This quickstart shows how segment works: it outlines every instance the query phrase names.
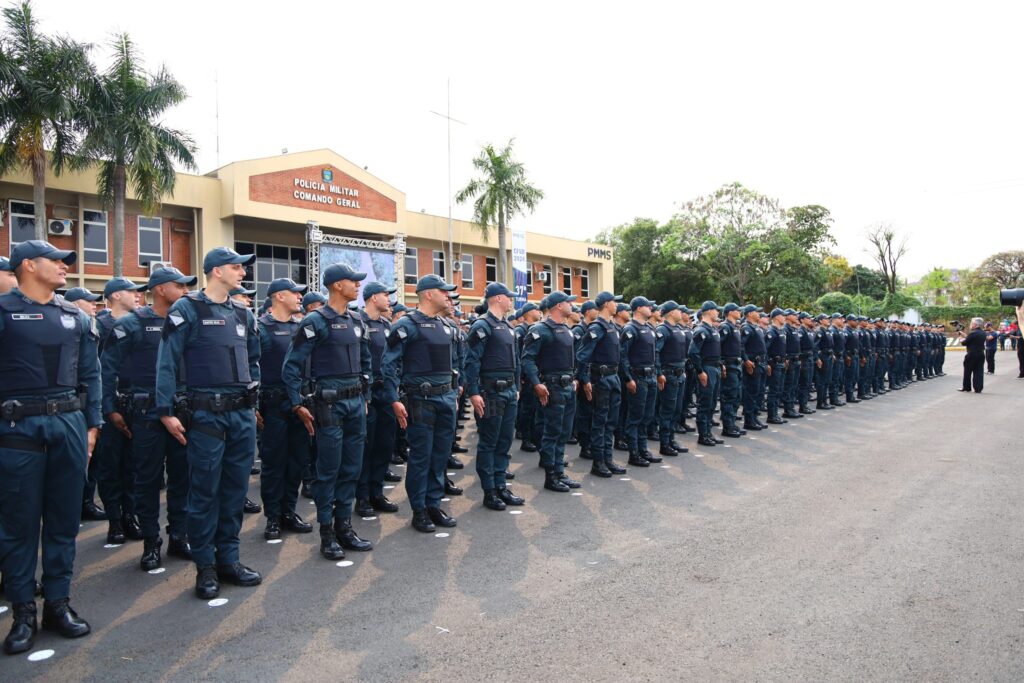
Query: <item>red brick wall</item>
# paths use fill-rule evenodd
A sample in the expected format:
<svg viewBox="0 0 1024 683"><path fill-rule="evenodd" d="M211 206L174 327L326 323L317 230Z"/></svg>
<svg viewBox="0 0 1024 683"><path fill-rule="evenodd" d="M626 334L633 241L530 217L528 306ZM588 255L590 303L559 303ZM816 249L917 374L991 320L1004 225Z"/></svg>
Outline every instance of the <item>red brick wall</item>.
<svg viewBox="0 0 1024 683"><path fill-rule="evenodd" d="M307 167L251 176L249 180L249 199L253 201L355 216L397 223L397 207L396 202L340 170L329 165ZM328 167L333 173L333 181L324 185L333 185L358 190L358 197L340 195L295 185L295 178L322 183L322 171ZM335 200L333 204L320 203L297 198L293 195L296 191L329 197ZM339 206L339 198L358 202L359 208L351 206Z"/></svg>

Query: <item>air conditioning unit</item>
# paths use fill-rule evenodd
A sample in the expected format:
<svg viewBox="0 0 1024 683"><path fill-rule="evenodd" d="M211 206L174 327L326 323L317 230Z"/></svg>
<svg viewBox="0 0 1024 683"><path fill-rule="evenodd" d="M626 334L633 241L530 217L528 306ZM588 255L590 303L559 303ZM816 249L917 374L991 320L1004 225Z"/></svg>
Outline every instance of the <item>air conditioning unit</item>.
<svg viewBox="0 0 1024 683"><path fill-rule="evenodd" d="M168 267L172 267L172 264L169 262L151 261L148 265L149 273L152 274L156 270L162 268Z"/></svg>
<svg viewBox="0 0 1024 683"><path fill-rule="evenodd" d="M544 270L537 272L536 277L539 281L547 283L549 280L550 273Z"/></svg>
<svg viewBox="0 0 1024 683"><path fill-rule="evenodd" d="M58 219L48 221L48 233L51 235L58 235L69 236L72 232L73 221L68 219Z"/></svg>

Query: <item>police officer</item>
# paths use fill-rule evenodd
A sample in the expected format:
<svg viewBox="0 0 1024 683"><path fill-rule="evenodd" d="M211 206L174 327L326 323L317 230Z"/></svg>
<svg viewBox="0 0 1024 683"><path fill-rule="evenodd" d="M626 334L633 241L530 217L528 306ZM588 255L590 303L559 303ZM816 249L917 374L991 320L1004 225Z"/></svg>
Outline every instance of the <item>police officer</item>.
<svg viewBox="0 0 1024 683"><path fill-rule="evenodd" d="M593 410L591 429L591 452L593 459L591 474L608 479L614 474L624 474L626 469L616 464L613 458L613 439L621 398L621 385L619 379L620 346L618 329L612 320L622 296L603 291L594 299L599 315L588 328L577 353L577 375L587 400L592 402Z"/></svg>
<svg viewBox="0 0 1024 683"><path fill-rule="evenodd" d="M577 400L576 413L574 419L574 431L579 441L580 448L579 457L583 459L592 459L591 448L591 427L593 411L593 403L588 399L580 387L577 392ZM592 301L586 301L580 307L582 319L580 323L572 328L573 335L575 339L575 351L577 354L590 324L595 320L598 314L596 304Z"/></svg>
<svg viewBox="0 0 1024 683"><path fill-rule="evenodd" d="M398 506L385 496L383 487L389 473L388 465L394 452L397 427L397 421L392 407L385 394L381 364L391 326L388 316L390 305L390 296L398 290L378 282L370 282L363 288L364 308L362 318L368 337L372 371L371 400L367 414L366 437L363 460L356 496L356 514L362 516L373 516L375 512L393 513L398 511Z"/></svg>
<svg viewBox="0 0 1024 683"><path fill-rule="evenodd" d="M193 559L187 539L186 509L188 485L187 456L185 447L170 435L160 421L156 408L155 382L158 350L168 309L198 280L195 276L186 276L172 266L154 269L146 286L153 294L153 306L141 306L117 320L101 357L103 385L102 406L109 428L117 428L129 441L133 488L125 493L133 498L144 543L140 566L146 572L162 565L160 554L162 543L159 531L160 497L166 474L168 532L169 536L168 554L188 560Z"/></svg>
<svg viewBox="0 0 1024 683"><path fill-rule="evenodd" d="M309 313L327 304L327 298L319 292L308 292L303 295L301 302L304 313Z"/></svg>
<svg viewBox="0 0 1024 683"><path fill-rule="evenodd" d="M845 346L844 359L845 371L844 382L846 397L846 402L851 404L860 402L855 393L859 375L861 358L860 353L860 340L856 329L857 321L857 316L853 314L848 314L845 319L844 330Z"/></svg>
<svg viewBox="0 0 1024 683"><path fill-rule="evenodd" d="M486 309L469 328L465 372L466 389L476 417L478 437L476 469L484 494L483 505L490 509L500 511L511 505L524 505L524 499L513 494L507 487L506 474L509 465L511 445L514 437L517 408L517 389L520 385L520 365L516 336L507 318L513 307L513 294L502 282L488 284L484 292Z"/></svg>
<svg viewBox="0 0 1024 683"><path fill-rule="evenodd" d="M451 329L442 320L450 305L448 293L456 288L438 276L431 274L420 279L416 285L418 308L404 316L393 326L382 363L385 393L395 412L399 427L406 429L409 449L406 477L406 490L413 513L412 526L419 531L427 533L435 531L437 526L454 527L457 522L440 507L445 488L445 467L455 434L457 389L453 386L453 364L455 353ZM408 408L399 399L399 388L404 390Z"/></svg>
<svg viewBox="0 0 1024 683"><path fill-rule="evenodd" d="M844 378L846 370L846 338L844 330L845 324L845 319L843 315L837 312L830 315L833 340L833 346L835 357L835 361L833 365L833 375L829 392L831 405L835 407L845 406L843 399L845 384Z"/></svg>
<svg viewBox="0 0 1024 683"><path fill-rule="evenodd" d="M797 395L801 368L798 312L788 307L785 311L786 322L784 328L786 336L786 366L783 398L784 402L783 419L798 419L804 416L797 411Z"/></svg>
<svg viewBox="0 0 1024 683"><path fill-rule="evenodd" d="M6 257L0 257L0 294L6 294L18 286L17 278L10 265L10 260ZM98 295L94 295L90 292L90 296L94 296L98 299Z"/></svg>
<svg viewBox="0 0 1024 683"><path fill-rule="evenodd" d="M663 320L655 329L656 341L655 352L660 364L658 416L660 448L659 454L669 456L675 456L689 451L676 442L674 436L677 422L678 406L685 375L686 352L688 348L688 339L681 323L683 312L677 302L670 300L663 303L660 308Z"/></svg>
<svg viewBox="0 0 1024 683"><path fill-rule="evenodd" d="M713 446L725 442L714 437L711 432L714 408L719 389L722 356L721 349L721 340L715 325L718 320L719 307L712 301L705 301L699 310L700 322L694 330L693 339L688 352L688 368L697 377L697 413L698 443L705 446Z"/></svg>
<svg viewBox="0 0 1024 683"><path fill-rule="evenodd" d="M760 407L759 398L768 363L767 350L764 333L760 325L762 308L748 303L741 311L744 320L740 328L741 345L743 358L742 396L743 412L743 429L757 431L767 427L758 418Z"/></svg>
<svg viewBox="0 0 1024 683"><path fill-rule="evenodd" d="M656 400L659 384L664 385L664 378L659 379L660 375L656 349L656 339L655 330L649 321L655 303L641 296L633 298L630 303L632 318L623 328L621 337L620 374L622 383L626 390L623 395L627 405L626 439L629 447L629 465L648 468L651 463L661 462L662 458L651 453L647 448L648 426L654 421Z"/></svg>
<svg viewBox="0 0 1024 683"><path fill-rule="evenodd" d="M765 334L765 339L767 348L768 364L766 371L767 379L767 404L768 424L785 424L787 420L779 416L779 408L783 398L787 359L787 337L785 327L785 310L780 308L774 308L770 314L771 326Z"/></svg>
<svg viewBox="0 0 1024 683"><path fill-rule="evenodd" d="M522 364L525 383L536 395L543 424L542 440L540 445L541 463L545 471L545 489L557 492L567 492L582 485L565 475L564 449L571 432L575 406L575 395L577 388L575 373L575 340L567 324L575 296L555 291L546 297L548 317L530 328L526 336Z"/></svg>
<svg viewBox="0 0 1024 683"><path fill-rule="evenodd" d="M720 380L721 388L720 407L723 437L737 438L747 433L737 427L736 422L742 393L741 378L742 368L747 360L740 330L740 321L743 314L741 307L730 301L723 308L725 319L718 328L722 358L722 374Z"/></svg>
<svg viewBox="0 0 1024 683"><path fill-rule="evenodd" d="M622 396L619 406L619 413L617 417L614 434L614 446L615 450L630 451L629 443L626 439L626 425L628 418L628 412L629 402L624 379L620 377L620 382L622 389ZM627 303L618 303L613 321L619 333L620 343L624 329L631 319L631 309Z"/></svg>
<svg viewBox="0 0 1024 683"><path fill-rule="evenodd" d="M207 253L202 266L208 283L205 289L182 296L169 309L159 349L156 379L157 411L167 431L188 449L189 483L187 514L188 536L197 570L195 591L198 598L208 600L218 595L221 580L245 587L261 584L262 575L239 562L239 536L246 493L256 445L255 409L258 399L260 344L252 311L229 298L229 292L239 285L255 255L240 255L227 247L218 247ZM183 383L186 390L183 401L180 392Z"/></svg>
<svg viewBox="0 0 1024 683"><path fill-rule="evenodd" d="M305 426L291 408L282 374L286 354L293 337L300 327L296 316L302 312L301 299L307 287L288 278L277 278L269 284L266 295L270 308L256 320L261 349L261 377L259 415L262 423L260 449L261 468L260 491L266 520L264 538L268 540L280 539L282 528L297 533L310 533L313 527L297 514L296 507L303 469L309 461L310 438Z"/></svg>
<svg viewBox="0 0 1024 683"><path fill-rule="evenodd" d="M126 431L106 423L101 430L95 453L94 473L100 498L103 503L108 519L107 544L123 544L126 539L143 540L143 535L133 511L132 447ZM104 294L108 307L95 318L99 335L99 348L101 355L110 342L115 323L135 310L138 304L137 293L146 289L146 285L137 285L125 278L114 278L105 285ZM123 383L119 378L125 368L106 368L109 382Z"/></svg>
<svg viewBox="0 0 1024 683"><path fill-rule="evenodd" d="M834 361L833 336L830 327L830 317L825 314L820 314L815 317L818 326L813 333L815 346L817 350L818 360L815 370L816 410L832 410L833 408L828 401L830 380Z"/></svg>
<svg viewBox="0 0 1024 683"><path fill-rule="evenodd" d="M518 431L522 439L520 450L527 452L536 452L539 447L536 442L540 440L541 432L538 422L535 418L537 410L537 401L535 393L524 385L520 393L517 415ZM541 320L543 315L538 305L532 302L527 302L519 311L518 317L523 322L514 329L517 340L518 356L521 358L525 342L525 336L531 326Z"/></svg>
<svg viewBox="0 0 1024 683"><path fill-rule="evenodd" d="M821 368L822 362L819 357L814 335L814 321L811 315L801 310L797 317L801 326L799 330L800 352L800 358L801 362L799 388L799 413L803 415L813 414L817 412L809 406L811 392L815 371Z"/></svg>
<svg viewBox="0 0 1024 683"><path fill-rule="evenodd" d="M42 627L70 638L87 635L91 629L68 604L81 508L81 495L87 461L95 444L100 423L100 376L95 325L88 316L53 292L65 286L68 266L76 261L76 252L60 250L45 241L29 240L14 247L9 263L20 284L0 298L0 378L0 546L0 569L4 577L6 599L12 604L13 620L3 648L8 655L31 650L37 629L35 573L41 546L44 605Z"/></svg>
<svg viewBox="0 0 1024 683"><path fill-rule="evenodd" d="M358 296L359 284L367 275L344 264L334 264L324 269L321 280L328 291L328 304L307 315L300 324L286 353L281 377L288 395L289 409L299 417L311 437L316 432L317 464L313 492L321 540L320 554L328 560L344 558L344 548L356 551L370 551L373 545L356 534L351 523L353 504L361 471L366 430L366 418L372 362L364 324L348 307ZM308 390L304 391L303 382L308 380Z"/></svg>
<svg viewBox="0 0 1024 683"><path fill-rule="evenodd" d="M693 399L695 392L696 377L687 369L684 380L681 385L676 407L677 419L677 433L690 433L697 430L688 425L685 420L696 416L690 410L693 404ZM682 303L679 308L683 313L680 323L683 329L685 338L684 342L685 354L688 354L689 347L692 341L693 329L693 321L691 317L697 312Z"/></svg>

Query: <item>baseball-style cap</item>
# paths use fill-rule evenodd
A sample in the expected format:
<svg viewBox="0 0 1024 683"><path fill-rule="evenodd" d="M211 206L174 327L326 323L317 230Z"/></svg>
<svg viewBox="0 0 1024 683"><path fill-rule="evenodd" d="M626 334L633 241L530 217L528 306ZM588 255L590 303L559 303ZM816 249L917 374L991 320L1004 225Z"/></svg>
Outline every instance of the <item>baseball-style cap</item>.
<svg viewBox="0 0 1024 683"><path fill-rule="evenodd" d="M6 257L0 257L0 271L14 272L10 264L10 260Z"/></svg>
<svg viewBox="0 0 1024 683"><path fill-rule="evenodd" d="M519 311L519 317L521 317L527 313L535 310L539 310L538 305L532 302L527 302Z"/></svg>
<svg viewBox="0 0 1024 683"><path fill-rule="evenodd" d="M494 296L503 295L511 297L513 296L513 292L503 283L499 282L494 282L487 285L484 292L484 300Z"/></svg>
<svg viewBox="0 0 1024 683"><path fill-rule="evenodd" d="M785 316L785 310L777 307L771 310L770 317L774 318L778 316Z"/></svg>
<svg viewBox="0 0 1024 683"><path fill-rule="evenodd" d="M741 307L737 304L733 302L728 302L723 308L723 313L727 314L733 311L742 311Z"/></svg>
<svg viewBox="0 0 1024 683"><path fill-rule="evenodd" d="M645 297L641 296L637 296L632 299L629 304L631 310L635 311L639 308L644 306L651 307L655 306L655 302L650 300Z"/></svg>
<svg viewBox="0 0 1024 683"><path fill-rule="evenodd" d="M797 315L795 310L790 308L786 308L785 310L784 308L784 315L788 317L789 316L793 316Z"/></svg>
<svg viewBox="0 0 1024 683"><path fill-rule="evenodd" d="M720 307L713 301L709 300L703 303L700 309L700 314L704 313L711 310L716 310Z"/></svg>
<svg viewBox="0 0 1024 683"><path fill-rule="evenodd" d="M94 302L100 299L101 295L93 293L86 288L80 287L75 287L68 290L64 296L65 300L72 302L80 300L84 300Z"/></svg>
<svg viewBox="0 0 1024 683"><path fill-rule="evenodd" d="M680 308L679 304L673 300L669 300L664 302L660 306L660 311L662 314L666 314L672 311Z"/></svg>
<svg viewBox="0 0 1024 683"><path fill-rule="evenodd" d="M625 303L620 302L616 304L616 313L630 310L629 305Z"/></svg>
<svg viewBox="0 0 1024 683"><path fill-rule="evenodd" d="M13 272L21 265L22 261L41 257L53 260L60 260L69 266L77 260L77 252L58 249L48 242L40 240L28 240L17 245L12 251L10 259L10 268Z"/></svg>
<svg viewBox="0 0 1024 683"><path fill-rule="evenodd" d="M859 317L855 315L851 313L852 314L847 314L845 318L848 321L857 321Z"/></svg>
<svg viewBox="0 0 1024 683"><path fill-rule="evenodd" d="M595 303L598 308L602 307L610 301L614 301L618 302L622 300L622 295L615 295L606 291L601 291L595 299Z"/></svg>
<svg viewBox="0 0 1024 683"><path fill-rule="evenodd" d="M589 311L597 308L596 302L592 301L586 301L580 306L581 313L585 313Z"/></svg>
<svg viewBox="0 0 1024 683"><path fill-rule="evenodd" d="M108 281L104 287L103 294L104 298L109 298L113 294L120 291L143 291L147 289L147 285L136 284L127 279L123 278L114 278Z"/></svg>
<svg viewBox="0 0 1024 683"><path fill-rule="evenodd" d="M243 287L236 287L229 291L229 296L244 295L252 297L256 293L255 289L250 290Z"/></svg>
<svg viewBox="0 0 1024 683"><path fill-rule="evenodd" d="M762 307L752 304L748 304L741 309L741 311L744 316L752 312L759 312L757 313L763 312L764 309Z"/></svg>
<svg viewBox="0 0 1024 683"><path fill-rule="evenodd" d="M818 315L814 317L814 320L818 322L829 319L829 316L825 314L818 314Z"/></svg>
<svg viewBox="0 0 1024 683"><path fill-rule="evenodd" d="M548 308L550 308L562 302L574 302L578 297L574 295L568 295L561 291L554 291L546 297Z"/></svg>
<svg viewBox="0 0 1024 683"><path fill-rule="evenodd" d="M447 283L439 276L435 274L429 274L419 279L417 283L415 291L418 293L432 289L441 289L448 292L456 290L456 285Z"/></svg>
<svg viewBox="0 0 1024 683"><path fill-rule="evenodd" d="M322 282L325 287L341 280L350 280L358 283L367 277L367 273L356 271L346 264L340 264L336 263L329 266L323 271L322 278Z"/></svg>
<svg viewBox="0 0 1024 683"><path fill-rule="evenodd" d="M382 283L375 281L366 284L363 289L363 296L364 300L377 294L381 293L385 293L389 295L393 294L397 291L397 287L388 287Z"/></svg>
<svg viewBox="0 0 1024 683"><path fill-rule="evenodd" d="M837 312L830 315L830 319L834 320L838 319L842 319L845 317L840 313Z"/></svg>
<svg viewBox="0 0 1024 683"><path fill-rule="evenodd" d="M196 284L197 280L197 276L185 276L181 271L173 267L168 266L155 269L151 272L146 288L151 289L155 286L171 282L192 286Z"/></svg>
<svg viewBox="0 0 1024 683"><path fill-rule="evenodd" d="M398 303L392 306L392 313L408 312L410 309L403 304Z"/></svg>
<svg viewBox="0 0 1024 683"><path fill-rule="evenodd" d="M811 315L803 311L799 311L797 315L798 319L801 320L807 319L811 318Z"/></svg>
<svg viewBox="0 0 1024 683"><path fill-rule="evenodd" d="M266 296L270 297L280 291L303 292L307 289L307 285L296 283L289 278L279 278L274 280L269 284Z"/></svg>
<svg viewBox="0 0 1024 683"><path fill-rule="evenodd" d="M255 254L241 255L235 251L227 247L217 247L206 254L204 259L203 266L204 273L210 273L214 267L219 267L230 264L250 264L255 258Z"/></svg>
<svg viewBox="0 0 1024 683"><path fill-rule="evenodd" d="M318 292L307 292L302 298L301 303L304 308L310 304L317 302L326 304L327 298L322 294Z"/></svg>

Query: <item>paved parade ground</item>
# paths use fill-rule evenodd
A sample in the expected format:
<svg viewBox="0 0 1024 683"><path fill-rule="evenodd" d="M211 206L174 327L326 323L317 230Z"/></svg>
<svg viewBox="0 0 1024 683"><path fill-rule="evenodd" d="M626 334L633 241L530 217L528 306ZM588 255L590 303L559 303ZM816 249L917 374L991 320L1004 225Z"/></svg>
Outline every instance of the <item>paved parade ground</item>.
<svg viewBox="0 0 1024 683"><path fill-rule="evenodd" d="M583 481L582 496L543 491L536 455L513 451L513 490L528 500L520 515L484 510L471 463L456 476L468 493L448 503L459 524L447 538L412 531L402 483L389 492L402 511L355 524L359 534L377 544L371 554L348 553L349 567L320 558L317 534L287 535L277 545L263 541L263 516L247 515L242 534L242 561L264 573L264 583L256 589L222 586L223 605L211 607L193 596L194 568L175 558L165 558L165 573L147 574L138 569L141 542L104 549L106 522L86 522L80 535L72 604L92 625L93 635L73 642L41 631L33 651L55 650L51 658L33 662L25 655L0 658L0 679L7 681L316 680L930 680L1021 680L1024 676L1024 521L1021 432L1024 385L1005 356L981 395L957 393L960 354L947 357L946 375L867 402L815 415L712 448L697 448L692 434L680 439L692 452L609 481L589 476L570 446L570 475ZM311 520L314 506L300 497L300 513ZM249 496L258 501L258 477L253 477ZM10 626L9 608L0 618L3 634ZM475 451L475 435L469 427L465 441Z"/></svg>

